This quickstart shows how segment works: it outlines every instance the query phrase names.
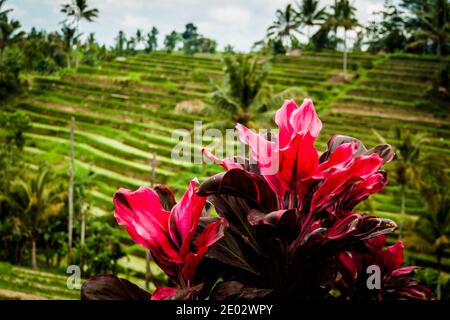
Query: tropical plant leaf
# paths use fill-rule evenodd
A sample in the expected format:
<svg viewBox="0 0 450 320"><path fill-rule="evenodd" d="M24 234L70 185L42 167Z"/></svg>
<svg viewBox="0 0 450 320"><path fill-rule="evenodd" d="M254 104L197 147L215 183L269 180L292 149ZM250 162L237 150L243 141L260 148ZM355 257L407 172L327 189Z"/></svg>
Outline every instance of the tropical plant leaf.
<svg viewBox="0 0 450 320"><path fill-rule="evenodd" d="M166 186L161 184L157 184L154 188L160 199L161 204L165 210L169 211L175 206L176 202L173 192Z"/></svg>
<svg viewBox="0 0 450 320"><path fill-rule="evenodd" d="M246 271L256 275L260 274L255 267L251 263L257 259L256 253L251 250L247 244L247 240L243 237L234 233L228 229L225 233L224 237L211 247L206 255L206 257L213 259L226 265Z"/></svg>
<svg viewBox="0 0 450 320"><path fill-rule="evenodd" d="M242 299L247 300L251 300L265 297L271 293L274 289L270 289L250 288L246 287L241 283L237 281L227 281L219 283L215 286L211 294L210 298L214 300L238 300Z"/></svg>
<svg viewBox="0 0 450 320"><path fill-rule="evenodd" d="M100 275L89 279L84 283L81 289L81 300L148 300L152 297L150 294L136 285L125 279L119 278L114 275Z"/></svg>
<svg viewBox="0 0 450 320"><path fill-rule="evenodd" d="M278 207L278 204L274 193L264 178L259 175L244 170L234 169L227 172L218 174L212 177L206 181L199 187L198 194L202 196L207 196L215 194L228 195L241 198L246 201L251 208L259 209L265 212L277 211Z"/></svg>

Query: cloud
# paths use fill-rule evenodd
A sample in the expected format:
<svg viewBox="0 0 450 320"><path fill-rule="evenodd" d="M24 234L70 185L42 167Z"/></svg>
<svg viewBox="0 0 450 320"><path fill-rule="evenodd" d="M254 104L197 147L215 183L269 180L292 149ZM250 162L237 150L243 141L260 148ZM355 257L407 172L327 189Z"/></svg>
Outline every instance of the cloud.
<svg viewBox="0 0 450 320"><path fill-rule="evenodd" d="M112 45L119 30L123 30L128 35L134 34L137 28L143 29L147 33L155 25L160 31L159 41L161 44L164 36L173 30L182 32L186 23L193 22L198 26L199 32L218 41L220 47L230 43L238 50L249 50L254 42L262 39L265 35L266 29L274 19L276 10L285 8L288 3L294 3L294 0L194 0L130 0L118 2L117 0L88 0L89 6L98 8L100 12L99 17L94 23L82 23L82 29L84 33L95 32L99 41ZM24 28L28 30L33 26L47 29L48 31L61 29L59 23L64 17L60 10L60 5L70 0L14 0L15 10L13 17L20 20ZM370 19L372 12L382 8L384 0L352 0L357 9L357 17L363 24ZM321 0L321 6L332 4L335 0Z"/></svg>
<svg viewBox="0 0 450 320"><path fill-rule="evenodd" d="M7 2L6 3L3 9L8 10L12 9L11 10L15 13L13 14L17 17L25 16L24 15L25 12L24 12L15 5Z"/></svg>
<svg viewBox="0 0 450 320"><path fill-rule="evenodd" d="M251 14L247 9L241 7L229 5L224 7L213 8L209 10L209 17L216 23L220 23L225 25L225 27L230 25L232 26L237 24L241 26L246 25L250 22L250 18Z"/></svg>
<svg viewBox="0 0 450 320"><path fill-rule="evenodd" d="M119 19L115 20L117 21L117 25L122 29L132 29L136 30L137 28L141 29L147 26L151 25L151 23L149 19L145 17L141 16L138 16L130 14L125 14L124 16Z"/></svg>

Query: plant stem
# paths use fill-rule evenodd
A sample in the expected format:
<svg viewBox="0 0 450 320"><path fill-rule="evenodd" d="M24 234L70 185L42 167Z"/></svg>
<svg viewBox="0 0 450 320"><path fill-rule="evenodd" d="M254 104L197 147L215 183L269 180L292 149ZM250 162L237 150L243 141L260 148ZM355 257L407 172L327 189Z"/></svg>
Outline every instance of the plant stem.
<svg viewBox="0 0 450 320"><path fill-rule="evenodd" d="M34 236L33 236L31 240L32 248L31 248L32 266L33 269L37 269L37 263L36 246L36 240Z"/></svg>
<svg viewBox="0 0 450 320"><path fill-rule="evenodd" d="M405 211L405 186L403 185L402 184L400 192L401 194L401 201L400 216L399 231L399 235L398 240L400 240L402 239L403 227Z"/></svg>

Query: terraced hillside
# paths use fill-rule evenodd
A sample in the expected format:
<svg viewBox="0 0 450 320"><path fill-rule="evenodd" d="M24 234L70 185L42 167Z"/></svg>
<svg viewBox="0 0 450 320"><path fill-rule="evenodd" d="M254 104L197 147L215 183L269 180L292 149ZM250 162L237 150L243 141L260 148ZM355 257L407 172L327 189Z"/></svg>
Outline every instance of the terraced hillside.
<svg viewBox="0 0 450 320"><path fill-rule="evenodd" d="M327 112L328 116L325 121L339 117L341 118L342 132L349 131L354 136L361 139L369 145L379 142L378 134L391 143L396 142L393 136L393 127L402 126L413 132L421 132L427 134L430 138L424 149L434 152L450 161L449 137L450 129L448 119L435 118L419 108L423 93L432 80L433 75L439 65L433 60L420 60L408 58L401 58L393 56L384 58L376 62L374 68L368 71L345 91L342 95L332 102ZM399 211L400 197L395 194L399 191L394 179L383 194L374 196L374 206L376 210L395 213ZM414 193L410 191L408 195L406 210L412 218L423 210L423 206Z"/></svg>
<svg viewBox="0 0 450 320"><path fill-rule="evenodd" d="M44 271L38 271L27 268L15 266L6 263L0 262L0 299L30 300L63 299L79 299L80 295L79 290L67 288L67 276L63 273L58 274Z"/></svg>
<svg viewBox="0 0 450 320"><path fill-rule="evenodd" d="M68 276L64 270L34 270L30 268L16 266L4 262L0 262L0 300L8 299L21 300L76 300L80 299L80 290L76 288L68 289L67 284ZM125 268L126 274L119 274L120 277L127 279L138 285L144 287L144 281L131 275L132 271L131 269L135 267L141 267L145 271L145 266L136 258L130 257L131 262L124 258L120 263L126 263L128 270ZM154 267L154 274L158 271L156 265ZM153 290L156 288L149 288Z"/></svg>
<svg viewBox="0 0 450 320"><path fill-rule="evenodd" d="M200 180L221 169L214 166L203 166L171 160L171 150L177 142L170 139L174 130L182 128L191 130L195 120L210 121L207 117L174 112L176 104L182 100L200 99L208 102L207 94L210 90L209 80L222 78L220 56L212 55L187 56L175 54L155 53L148 55L140 54L109 62L97 67L81 66L77 72L69 71L60 76L36 76L32 78L32 91L16 106L28 114L33 122L26 149L30 165L34 165L42 159L67 168L69 149L69 127L71 115L76 119L75 144L76 170L93 170L96 174L96 187L91 191L94 214L111 214L111 197L118 187L136 188L149 183L151 172L150 164L153 151L157 154L156 180L174 187L179 191L183 190L192 176L196 175ZM417 105L426 84L438 66L433 58L382 56L359 54L350 55L349 69L357 76L349 83L340 82L341 55L304 53L301 57L279 57L274 61L269 80L277 92L292 86L304 88L314 100L325 126L317 146L323 150L330 135L337 133L355 136L370 146L380 143L375 132L392 142L392 127L398 125L429 133L431 141L427 148L438 153L450 162L449 147L450 127L448 121L427 116ZM380 215L398 220L399 204L398 187L393 179L387 189L363 207ZM408 189L406 222L412 222L424 208L416 194ZM411 257L424 264L434 265L431 257L410 253Z"/></svg>

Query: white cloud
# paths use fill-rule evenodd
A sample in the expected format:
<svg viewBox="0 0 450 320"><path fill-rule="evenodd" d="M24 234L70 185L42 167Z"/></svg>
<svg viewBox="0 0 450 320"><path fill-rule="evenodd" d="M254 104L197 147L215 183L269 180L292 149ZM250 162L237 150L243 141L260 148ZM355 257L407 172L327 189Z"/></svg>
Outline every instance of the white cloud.
<svg viewBox="0 0 450 320"><path fill-rule="evenodd" d="M134 34L138 27L147 33L153 25L160 30L160 44L165 35L173 30L182 31L186 23L193 22L198 26L199 32L218 41L220 48L229 43L233 45L239 50L248 50L254 42L264 38L266 29L274 19L276 9L284 8L289 3L294 3L294 0L182 0L129 0L125 1L109 0L88 0L89 6L98 8L100 12L99 17L95 23L82 23L82 29L84 33L95 32L98 40L111 45L119 30L123 30L127 34ZM59 22L65 17L59 12L61 4L70 0L14 0L15 12L13 16L21 21L27 31L33 26L53 30L60 28ZM372 12L381 9L385 0L353 0L354 4L358 8L357 15L362 23L368 22ZM335 0L321 0L321 6L332 4Z"/></svg>
<svg viewBox="0 0 450 320"><path fill-rule="evenodd" d="M7 2L6 3L3 9L8 10L12 9L11 10L13 11L15 16L19 17L23 16L25 12L24 12L15 5Z"/></svg>
<svg viewBox="0 0 450 320"><path fill-rule="evenodd" d="M138 16L130 14L125 14L124 16L119 19L116 19L117 23L117 26L121 29L135 29L133 30L139 29L137 28L142 29L143 27L151 25L151 23L148 18L142 16Z"/></svg>
<svg viewBox="0 0 450 320"><path fill-rule="evenodd" d="M251 13L245 9L241 7L229 5L224 7L213 8L209 10L209 16L212 20L212 21L216 23L220 23L226 25L233 25L237 24L243 26L241 25L245 25L249 24Z"/></svg>

